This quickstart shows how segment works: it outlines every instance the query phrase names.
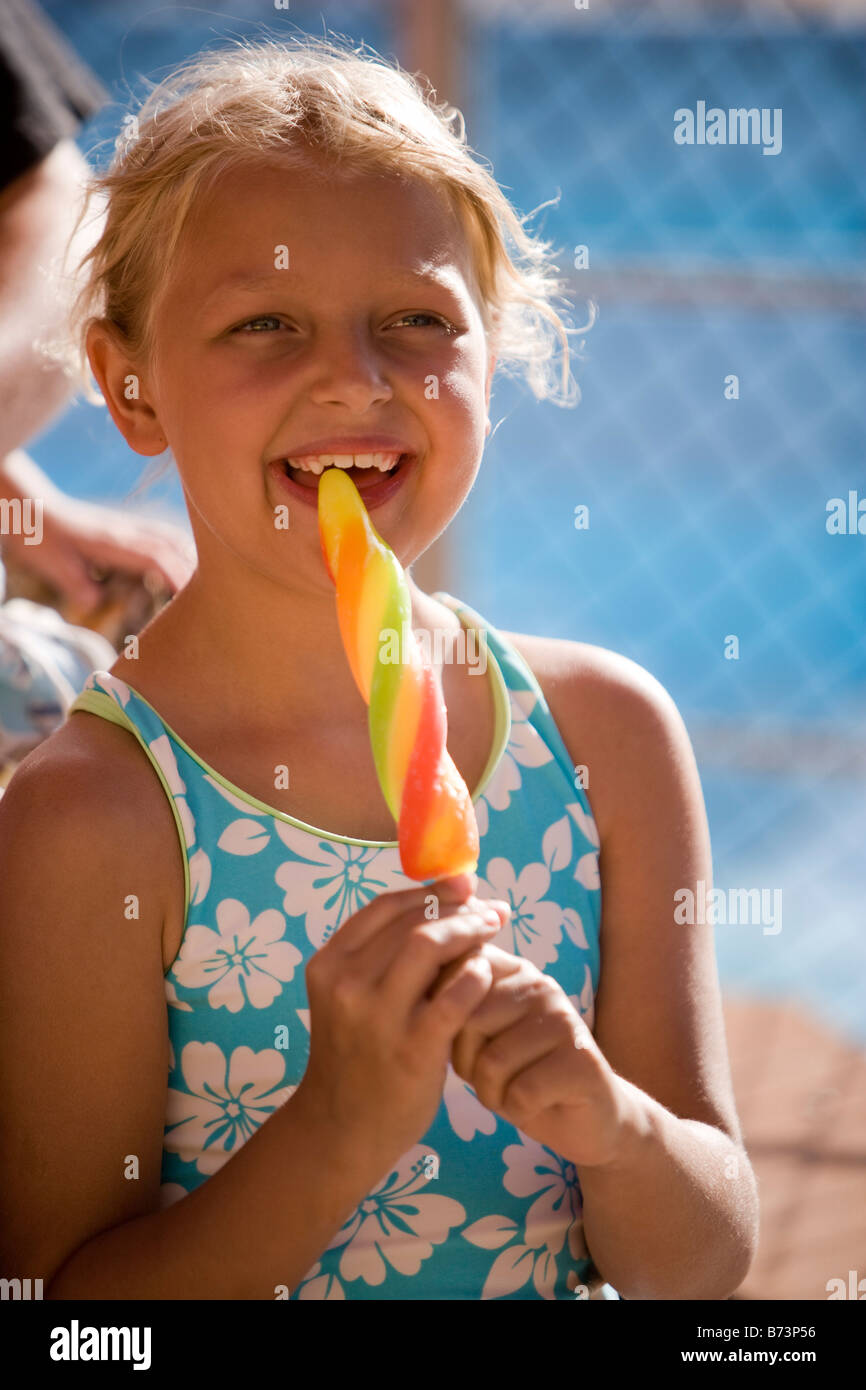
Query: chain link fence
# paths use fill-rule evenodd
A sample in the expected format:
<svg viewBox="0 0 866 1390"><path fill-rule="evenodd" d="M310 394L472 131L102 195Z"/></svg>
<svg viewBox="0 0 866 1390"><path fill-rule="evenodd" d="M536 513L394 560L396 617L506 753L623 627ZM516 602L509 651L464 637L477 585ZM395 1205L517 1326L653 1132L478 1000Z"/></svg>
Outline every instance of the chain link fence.
<svg viewBox="0 0 866 1390"><path fill-rule="evenodd" d="M466 5L471 62L470 137L523 212L542 208L532 223L558 246L577 325L593 299L600 310L575 371L583 397L575 410L540 404L509 382L494 387L493 435L476 489L457 520L461 571L456 589L501 627L595 643L625 653L657 675L678 702L696 747L710 819L717 887L780 892L781 923L717 921L716 936L722 982L760 995L801 1000L854 1039L866 1040L864 894L866 675L863 602L866 573L866 418L863 411L866 197L862 142L866 31L828 13L765 5L520 8L479 2ZM742 109L766 113L764 133L778 132L775 154L759 143L698 143L701 133L738 132L740 124L709 115ZM676 143L675 128L687 134L686 110L693 115L695 143Z"/></svg>

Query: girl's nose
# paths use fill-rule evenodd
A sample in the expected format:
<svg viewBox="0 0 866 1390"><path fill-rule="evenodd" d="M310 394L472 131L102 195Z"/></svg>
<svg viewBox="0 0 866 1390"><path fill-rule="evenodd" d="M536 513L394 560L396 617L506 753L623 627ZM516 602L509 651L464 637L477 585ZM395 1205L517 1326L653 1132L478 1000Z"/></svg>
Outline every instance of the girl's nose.
<svg viewBox="0 0 866 1390"><path fill-rule="evenodd" d="M323 339L317 350L318 361L315 370L310 395L315 403L325 405L344 404L356 413L361 414L370 407L391 400L393 390L383 370L373 345L359 336L355 338L329 336L327 340Z"/></svg>

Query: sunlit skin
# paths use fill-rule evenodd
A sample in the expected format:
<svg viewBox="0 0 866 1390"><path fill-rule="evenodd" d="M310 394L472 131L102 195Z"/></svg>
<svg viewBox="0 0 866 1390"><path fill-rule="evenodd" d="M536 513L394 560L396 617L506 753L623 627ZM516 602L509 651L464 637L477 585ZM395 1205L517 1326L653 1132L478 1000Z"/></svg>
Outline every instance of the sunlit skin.
<svg viewBox="0 0 866 1390"><path fill-rule="evenodd" d="M406 567L428 548L456 514L474 484L489 426L487 415L494 360L485 335L469 251L460 223L442 197L423 184L374 174L317 177L321 166L307 161L302 168L267 163L224 173L195 209L157 293L154 360L134 363L117 337L96 325L87 340L91 364L116 424L136 453L155 456L170 446L184 488L199 557L196 577L142 638L139 671L170 681L178 635L198 686L225 709L249 710L251 697L262 721L300 712L327 689L331 719L358 716L359 700L340 640L333 589L321 557L316 509L290 502L290 529L275 527L275 509L288 501L265 468L268 461L313 438L360 431L394 434L419 455L418 466L401 491L373 514L374 524ZM414 623L422 628L454 627L455 617L422 593L409 575ZM243 275L269 277L266 286L253 290L225 283ZM140 376L139 398L127 401L123 388L130 371ZM275 270L275 247L288 247L289 269ZM426 399L425 384L432 374L438 379L438 399Z"/></svg>

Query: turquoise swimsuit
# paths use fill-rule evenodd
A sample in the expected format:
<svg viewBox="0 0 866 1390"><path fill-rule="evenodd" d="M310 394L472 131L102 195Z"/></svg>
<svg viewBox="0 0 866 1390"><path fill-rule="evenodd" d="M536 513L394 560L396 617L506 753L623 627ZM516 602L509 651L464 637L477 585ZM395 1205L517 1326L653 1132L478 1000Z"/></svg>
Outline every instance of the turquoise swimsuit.
<svg viewBox="0 0 866 1390"><path fill-rule="evenodd" d="M107 672L94 672L71 709L91 712L131 730L149 756L172 807L183 852L186 905L181 950L165 976L170 1055L161 1180L162 1205L180 1200L221 1168L260 1125L294 1093L307 1067L310 1019L304 972L309 958L347 918L380 894L414 886L401 870L397 842L358 841L309 826L244 793L197 757L135 690ZM618 1298L595 1271L582 1238L581 1194L574 1165L488 1111L450 1065L441 1103L432 1126L414 1147L393 1163L290 1294L291 1299L539 1299ZM519 653L475 612L441 592L435 596L485 641L496 704L495 746L473 798L480 832L479 896L509 901L514 917L493 943L524 957L557 980L591 1029L599 974L599 840L589 803L537 681Z"/></svg>

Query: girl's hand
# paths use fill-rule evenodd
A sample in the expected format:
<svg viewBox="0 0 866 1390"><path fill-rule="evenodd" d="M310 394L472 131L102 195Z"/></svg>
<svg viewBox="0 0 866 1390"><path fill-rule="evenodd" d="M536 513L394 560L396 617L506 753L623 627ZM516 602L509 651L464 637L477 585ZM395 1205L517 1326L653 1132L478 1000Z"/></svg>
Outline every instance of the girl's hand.
<svg viewBox="0 0 866 1390"><path fill-rule="evenodd" d="M472 897L476 876L462 875L435 884L382 894L346 920L307 963L306 974L311 1023L310 1059L293 1104L301 1097L327 1144L327 1131L338 1133L344 1146L348 1135L360 1166L378 1178L383 1168L423 1138L440 1105L453 1039L491 984L491 966L481 958L479 948L501 930L511 909ZM438 918L429 920L426 911L430 896L438 898Z"/></svg>
<svg viewBox="0 0 866 1390"><path fill-rule="evenodd" d="M451 1058L455 1071L472 1086L482 1104L537 1141L579 1166L604 1166L619 1156L631 1103L625 1084L605 1060L589 1029L558 983L526 960L486 943L480 951L494 970L492 986L454 1039Z"/></svg>

